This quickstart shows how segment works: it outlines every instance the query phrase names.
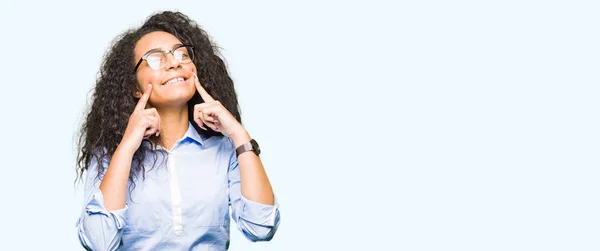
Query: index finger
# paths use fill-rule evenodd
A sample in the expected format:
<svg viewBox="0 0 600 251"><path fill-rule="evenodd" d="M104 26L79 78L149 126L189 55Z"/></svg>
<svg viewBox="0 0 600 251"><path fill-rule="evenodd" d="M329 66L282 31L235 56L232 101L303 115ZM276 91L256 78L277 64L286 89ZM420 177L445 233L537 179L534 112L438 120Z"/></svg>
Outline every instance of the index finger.
<svg viewBox="0 0 600 251"><path fill-rule="evenodd" d="M152 91L152 86L153 85L149 84L147 90L145 91L135 107L134 111L141 111L145 109L147 102Z"/></svg>
<svg viewBox="0 0 600 251"><path fill-rule="evenodd" d="M215 101L200 84L199 80L196 74L194 74L196 88L198 92L202 98L205 102L211 102Z"/></svg>

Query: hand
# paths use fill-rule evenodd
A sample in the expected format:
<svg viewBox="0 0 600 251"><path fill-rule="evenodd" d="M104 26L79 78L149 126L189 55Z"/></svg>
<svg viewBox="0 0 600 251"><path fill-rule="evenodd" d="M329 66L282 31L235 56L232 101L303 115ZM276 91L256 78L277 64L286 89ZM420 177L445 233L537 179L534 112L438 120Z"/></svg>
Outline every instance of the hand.
<svg viewBox="0 0 600 251"><path fill-rule="evenodd" d="M160 132L160 116L155 108L146 109L146 105L151 94L152 90L152 85L148 85L147 89L138 102L133 112L130 116L128 124L122 140L119 147L124 146L128 151L134 152L139 148L143 139L146 139L153 135L159 136Z"/></svg>
<svg viewBox="0 0 600 251"><path fill-rule="evenodd" d="M194 115L193 113L194 120L200 128L206 130L205 125L209 127L213 130L219 132L228 137L232 137L234 135L247 134L245 130L239 122L235 118L220 102L213 99L200 84L198 77L194 73L196 89L204 101L204 103L194 105Z"/></svg>

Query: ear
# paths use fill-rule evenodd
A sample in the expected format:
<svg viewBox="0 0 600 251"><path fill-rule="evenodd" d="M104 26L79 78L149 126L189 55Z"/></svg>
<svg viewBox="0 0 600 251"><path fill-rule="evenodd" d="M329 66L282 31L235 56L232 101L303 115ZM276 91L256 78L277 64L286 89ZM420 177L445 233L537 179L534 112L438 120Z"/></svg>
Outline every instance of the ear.
<svg viewBox="0 0 600 251"><path fill-rule="evenodd" d="M134 92L133 96L139 99L140 98L142 97L142 93L138 91Z"/></svg>

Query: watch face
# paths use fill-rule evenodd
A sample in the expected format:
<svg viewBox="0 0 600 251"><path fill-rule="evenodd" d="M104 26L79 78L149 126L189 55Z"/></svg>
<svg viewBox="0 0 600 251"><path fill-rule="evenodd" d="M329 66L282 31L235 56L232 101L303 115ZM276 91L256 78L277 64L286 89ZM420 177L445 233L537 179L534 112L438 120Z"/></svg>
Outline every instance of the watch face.
<svg viewBox="0 0 600 251"><path fill-rule="evenodd" d="M258 144L255 140L251 140L251 144L254 152L258 155L260 154L260 148Z"/></svg>

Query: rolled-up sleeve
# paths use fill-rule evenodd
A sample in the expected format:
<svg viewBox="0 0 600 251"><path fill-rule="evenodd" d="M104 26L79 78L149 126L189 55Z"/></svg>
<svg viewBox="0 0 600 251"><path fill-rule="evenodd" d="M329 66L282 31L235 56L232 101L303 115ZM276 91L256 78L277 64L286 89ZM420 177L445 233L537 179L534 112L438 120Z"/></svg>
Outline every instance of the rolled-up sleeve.
<svg viewBox="0 0 600 251"><path fill-rule="evenodd" d="M266 205L246 199L241 193L240 173L239 166L234 152L230 159L229 168L229 199L232 210L232 218L236 223L238 229L242 232L245 237L254 242L259 241L268 241L272 239L278 227L280 219L279 206L276 197L274 205Z"/></svg>
<svg viewBox="0 0 600 251"><path fill-rule="evenodd" d="M81 245L88 250L116 250L119 246L121 239L123 229L126 224L125 214L127 210L127 205L123 209L108 211L104 206L103 195L99 189L99 185L101 181L101 177L96 177L98 173L96 161L92 161L88 167L84 190L85 200L83 211L76 224ZM104 159L102 165L106 165L104 171L108 165Z"/></svg>

